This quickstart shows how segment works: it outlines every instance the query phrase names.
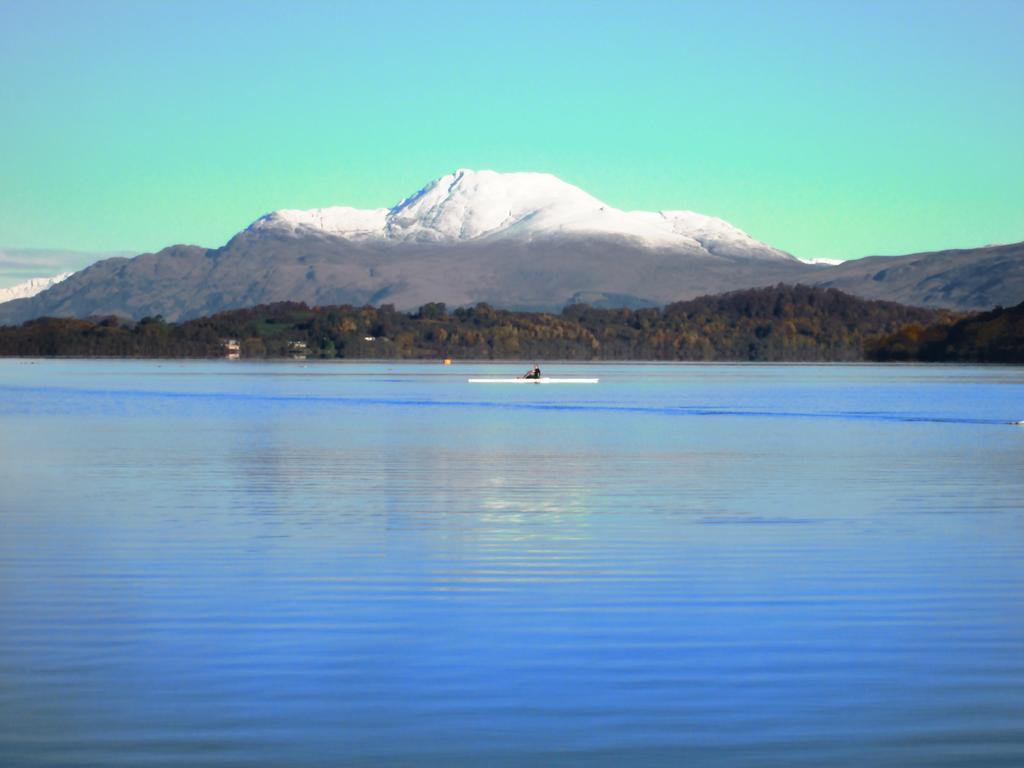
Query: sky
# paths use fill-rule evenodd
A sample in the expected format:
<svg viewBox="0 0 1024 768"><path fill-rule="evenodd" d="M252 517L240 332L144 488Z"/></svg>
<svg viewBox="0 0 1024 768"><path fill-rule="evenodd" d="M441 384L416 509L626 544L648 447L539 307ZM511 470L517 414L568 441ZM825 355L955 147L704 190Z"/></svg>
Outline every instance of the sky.
<svg viewBox="0 0 1024 768"><path fill-rule="evenodd" d="M1024 240L1024 2L987 0L968 2L804 2L800 0L687 2L269 2L103 2L0 1L0 279L11 277L4 264L39 258L41 275L75 259L84 267L96 254L60 257L56 253L154 250L177 242L217 247L257 217L276 208L388 207L455 168L550 172L623 210L689 209L723 218L763 241L804 258L851 258Z"/></svg>

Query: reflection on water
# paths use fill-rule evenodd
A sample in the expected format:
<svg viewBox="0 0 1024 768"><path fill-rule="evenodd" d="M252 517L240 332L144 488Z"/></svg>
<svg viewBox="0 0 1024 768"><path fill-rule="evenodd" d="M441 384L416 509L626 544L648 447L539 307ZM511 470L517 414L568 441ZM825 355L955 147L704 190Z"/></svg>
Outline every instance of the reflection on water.
<svg viewBox="0 0 1024 768"><path fill-rule="evenodd" d="M464 378L522 366L344 365L0 361L0 762L4 765L1021 765L1024 760L1024 431L1006 424L1023 417L1022 369L846 366L591 366L563 371L602 377L597 388L473 388Z"/></svg>

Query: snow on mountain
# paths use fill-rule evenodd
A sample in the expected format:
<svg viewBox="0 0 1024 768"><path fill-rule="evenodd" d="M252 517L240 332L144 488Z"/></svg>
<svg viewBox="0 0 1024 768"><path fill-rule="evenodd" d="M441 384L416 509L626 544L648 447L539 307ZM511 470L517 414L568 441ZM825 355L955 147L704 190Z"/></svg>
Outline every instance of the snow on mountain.
<svg viewBox="0 0 1024 768"><path fill-rule="evenodd" d="M391 209L386 226L387 236L394 239L419 241L459 241L486 238L522 238L573 233L597 233L634 237L653 245L697 245L693 240L607 205L580 189L549 174L479 172L460 170L433 183Z"/></svg>
<svg viewBox="0 0 1024 768"><path fill-rule="evenodd" d="M0 303L34 296L71 276L74 272L66 272L50 277L42 277L32 278L26 281L7 288L0 289Z"/></svg>
<svg viewBox="0 0 1024 768"><path fill-rule="evenodd" d="M694 239L706 249L713 252L720 247L728 247L733 249L769 251L775 256L789 260L794 258L784 252L770 247L722 219L694 212L693 211L662 211L657 213L641 212L634 212L630 215L650 221L661 227L666 227L676 234Z"/></svg>
<svg viewBox="0 0 1024 768"><path fill-rule="evenodd" d="M813 265L819 265L836 266L845 263L845 261L840 259L816 258L809 259L800 259L803 263Z"/></svg>
<svg viewBox="0 0 1024 768"><path fill-rule="evenodd" d="M262 217L247 228L252 232L314 233L360 240L380 240L398 242L443 243L506 239L528 240L559 235L599 235L631 238L649 247L740 251L758 251L763 256L792 260L790 255L764 245L721 219L687 211L627 212L613 207L548 173L503 173L462 169L432 182L391 209L363 210L339 206L309 210L279 210Z"/></svg>
<svg viewBox="0 0 1024 768"><path fill-rule="evenodd" d="M389 209L359 209L348 207L329 207L306 210L282 209L265 215L248 227L249 231L261 231L270 230L295 232L305 230L312 230L327 234L354 237L379 236L383 233Z"/></svg>

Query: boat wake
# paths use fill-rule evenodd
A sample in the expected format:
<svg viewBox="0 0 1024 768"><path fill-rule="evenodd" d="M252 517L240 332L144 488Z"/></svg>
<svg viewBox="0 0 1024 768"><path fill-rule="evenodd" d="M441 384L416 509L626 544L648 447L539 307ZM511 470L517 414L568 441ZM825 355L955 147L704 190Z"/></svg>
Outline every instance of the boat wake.
<svg viewBox="0 0 1024 768"><path fill-rule="evenodd" d="M0 392L25 395L34 394L60 396L62 400L78 397L103 402L103 407L111 407L118 403L154 401L174 399L216 403L262 403L295 406L305 405L347 407L433 408L481 409L562 412L589 412L609 414L635 414L679 418L717 417L767 419L808 419L931 424L1024 425L1024 422L993 418L979 418L908 412L848 410L803 411L748 408L698 404L652 406L602 402L512 401L467 399L442 399L321 395L168 391L131 389L119 390L60 387L34 387L0 386ZM5 397L0 411L13 412L31 410L31 405L16 397Z"/></svg>

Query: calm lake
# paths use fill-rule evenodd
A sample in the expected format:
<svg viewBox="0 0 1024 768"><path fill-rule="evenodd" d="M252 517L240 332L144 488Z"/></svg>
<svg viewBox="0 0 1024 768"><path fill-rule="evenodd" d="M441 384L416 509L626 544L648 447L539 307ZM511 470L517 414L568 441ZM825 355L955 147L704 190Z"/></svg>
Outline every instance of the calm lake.
<svg viewBox="0 0 1024 768"><path fill-rule="evenodd" d="M693 365L544 365L545 375L601 377L597 386L468 385L468 376L520 374L530 365L61 361L0 360L0 765L13 766L1024 766L1024 429L1007 423L1024 418L1024 367Z"/></svg>

